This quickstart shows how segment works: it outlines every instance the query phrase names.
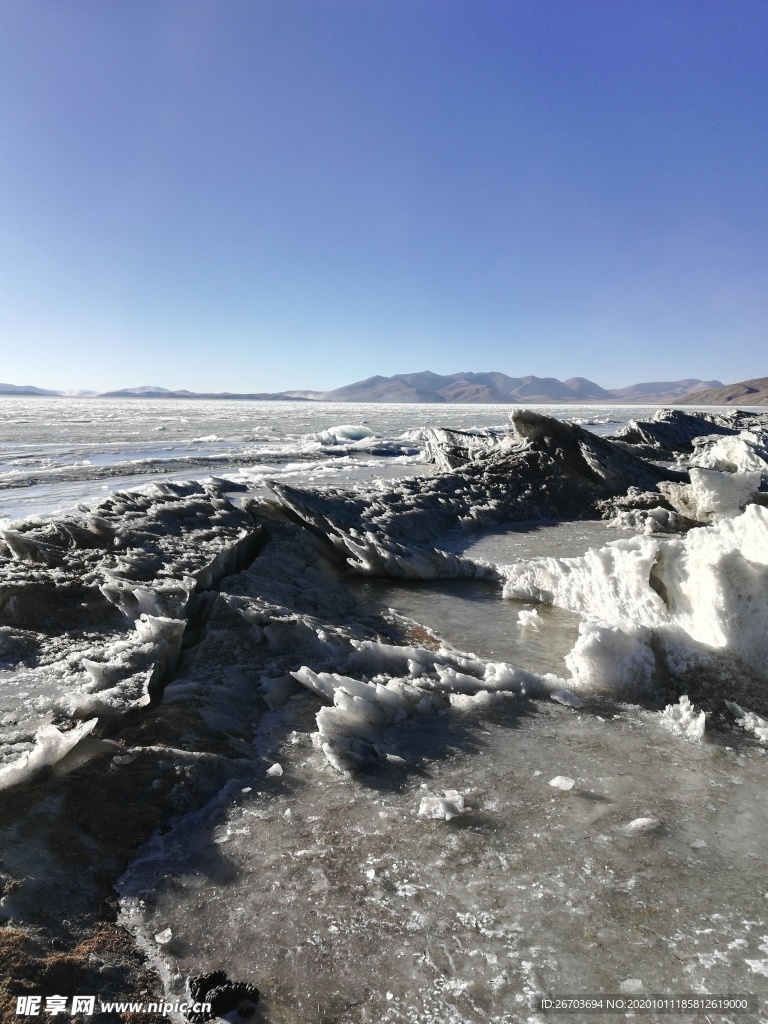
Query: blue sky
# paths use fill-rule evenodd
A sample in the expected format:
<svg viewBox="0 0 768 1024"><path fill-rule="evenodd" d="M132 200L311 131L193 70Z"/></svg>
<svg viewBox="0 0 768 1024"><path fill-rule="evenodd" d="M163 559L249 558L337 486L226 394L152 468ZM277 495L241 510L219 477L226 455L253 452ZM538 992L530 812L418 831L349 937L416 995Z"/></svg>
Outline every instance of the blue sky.
<svg viewBox="0 0 768 1024"><path fill-rule="evenodd" d="M2 0L0 18L0 381L49 387L105 388L146 384L195 390L268 391L289 388L331 388L378 373L498 369L511 375L587 376L607 387L691 376L733 381L768 373L768 183L768 1L758 0Z"/></svg>

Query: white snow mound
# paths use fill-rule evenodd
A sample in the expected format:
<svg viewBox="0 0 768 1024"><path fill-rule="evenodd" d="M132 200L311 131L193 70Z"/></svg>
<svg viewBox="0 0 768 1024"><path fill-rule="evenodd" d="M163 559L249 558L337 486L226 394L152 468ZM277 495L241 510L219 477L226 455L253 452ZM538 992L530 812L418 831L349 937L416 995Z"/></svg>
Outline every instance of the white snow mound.
<svg viewBox="0 0 768 1024"><path fill-rule="evenodd" d="M685 662L686 644L734 655L759 678L768 681L768 527L768 508L751 504L740 516L693 530L680 539L643 536L619 540L575 558L541 558L498 568L505 581L504 597L550 603L582 615L579 640L566 659L577 692L606 692L627 697L640 694L652 687L656 661L654 646L666 654L668 667Z"/></svg>

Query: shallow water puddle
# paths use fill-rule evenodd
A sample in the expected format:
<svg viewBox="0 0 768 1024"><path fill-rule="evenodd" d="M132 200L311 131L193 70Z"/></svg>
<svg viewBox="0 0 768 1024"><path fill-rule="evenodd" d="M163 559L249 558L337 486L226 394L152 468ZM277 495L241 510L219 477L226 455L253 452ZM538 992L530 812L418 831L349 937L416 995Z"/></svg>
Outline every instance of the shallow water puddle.
<svg viewBox="0 0 768 1024"><path fill-rule="evenodd" d="M515 561L545 556L566 557L582 555L590 548L603 546L611 541L624 538L637 531L611 525L609 521L595 520L551 521L510 524L502 529L485 531L479 536L460 531L453 531L439 540L437 545L447 550L460 552L472 558L499 564L508 564Z"/></svg>
<svg viewBox="0 0 768 1024"><path fill-rule="evenodd" d="M566 674L563 658L573 646L578 634L579 617L565 610L502 599L500 584L470 580L434 581L407 583L384 580L351 580L348 585L356 594L379 609L394 608L397 612L426 626L460 650L471 652L485 659L508 662L538 673ZM518 612L535 608L539 615L529 624L520 622Z"/></svg>

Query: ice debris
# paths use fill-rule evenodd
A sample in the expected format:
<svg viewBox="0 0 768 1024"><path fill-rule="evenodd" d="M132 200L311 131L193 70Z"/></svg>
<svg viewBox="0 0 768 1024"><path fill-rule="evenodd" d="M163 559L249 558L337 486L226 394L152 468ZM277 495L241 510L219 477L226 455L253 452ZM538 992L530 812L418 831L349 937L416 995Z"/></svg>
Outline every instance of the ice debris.
<svg viewBox="0 0 768 1024"><path fill-rule="evenodd" d="M655 492L662 481L685 480L684 475L648 463L576 425L570 425L525 408L512 412L512 433L503 437L468 435L464 439L466 455L461 456L460 432L451 432L451 471L428 477L398 481L389 490L378 488L354 491L300 489L277 483L269 484L280 503L317 533L325 536L348 566L358 573L403 578L494 577L493 568L432 546L440 535L458 526L475 528L515 521L602 516L601 502L626 493L631 486ZM656 493L654 503L664 500Z"/></svg>
<svg viewBox="0 0 768 1024"><path fill-rule="evenodd" d="M738 704L732 701L726 700L725 703L727 707L735 717L738 724L747 731L753 733L760 742L768 744L768 721L754 713L741 708Z"/></svg>
<svg viewBox="0 0 768 1024"><path fill-rule="evenodd" d="M568 690L563 689L554 691L550 693L550 698L555 701L561 704L577 709L582 707L583 703L577 695Z"/></svg>
<svg viewBox="0 0 768 1024"><path fill-rule="evenodd" d="M523 609L518 612L518 620L523 628L527 628L540 629L542 622L542 618L536 609Z"/></svg>
<svg viewBox="0 0 768 1024"><path fill-rule="evenodd" d="M645 989L645 985L642 979L633 978L629 978L621 981L619 985L619 991L623 994L635 994L635 995L643 993Z"/></svg>
<svg viewBox="0 0 768 1024"><path fill-rule="evenodd" d="M660 820L651 816L646 817L640 817L633 820L628 823L623 827L623 831L629 835L640 833L655 831L661 824Z"/></svg>
<svg viewBox="0 0 768 1024"><path fill-rule="evenodd" d="M661 506L651 508L620 510L606 525L628 529L648 535L660 533L682 533L691 526L696 524L677 513Z"/></svg>
<svg viewBox="0 0 768 1024"><path fill-rule="evenodd" d="M768 433L765 428L756 427L751 430L743 430L738 436L728 436L715 438L709 437L698 438L694 442L694 453L690 460L690 465L702 468L735 474L759 473L764 483L768 483Z"/></svg>
<svg viewBox="0 0 768 1024"><path fill-rule="evenodd" d="M505 578L504 596L553 604L583 615L578 641L566 659L576 692L602 692L632 698L650 691L660 670L673 677L683 676L696 660L718 652L738 661L758 679L768 680L768 634L763 626L768 616L768 508L752 504L738 517L692 530L683 538L638 537L614 542L575 558L540 558L498 568Z"/></svg>
<svg viewBox="0 0 768 1024"><path fill-rule="evenodd" d="M706 713L702 711L698 713L687 695L682 695L677 704L667 705L660 715L660 722L674 734L692 740L699 740L703 738L706 727Z"/></svg>
<svg viewBox="0 0 768 1024"><path fill-rule="evenodd" d="M690 483L662 482L659 489L677 512L690 519L704 523L714 521L725 516L732 516L743 510L748 504L755 500L761 481L761 472L730 473L712 469L692 467L689 474Z"/></svg>
<svg viewBox="0 0 768 1024"><path fill-rule="evenodd" d="M658 409L650 420L641 421L631 420L610 439L630 449L635 449L655 458L665 457L679 451L690 452L696 439L709 435L720 436L737 434L744 427L760 421L759 415L744 413L739 410L730 410L724 413L683 411L679 409Z"/></svg>
<svg viewBox="0 0 768 1024"><path fill-rule="evenodd" d="M306 665L291 673L298 682L333 705L321 707L316 717L318 732L312 736L313 744L322 751L330 764L339 771L347 771L377 760L403 766L405 762L394 745L388 730L410 717L444 711L452 705L460 710L470 710L497 694L506 693L541 696L562 688L563 680L553 676L540 676L504 663L491 662L447 651L431 652L420 648L399 646L368 641L352 641L353 653L346 658L346 671L366 675L365 680L350 674L313 671Z"/></svg>
<svg viewBox="0 0 768 1024"><path fill-rule="evenodd" d="M179 661L182 639L204 618L210 599L207 591L252 560L264 538L249 512L234 506L222 493L236 486L225 480L210 480L203 483L163 481L132 492L114 492L98 504L56 517L37 517L4 523L0 532L0 624L5 662L17 665L31 704L58 721L98 718L113 721L125 712L146 706ZM5 785L27 778L39 758L76 741L78 725L57 740L52 727L39 735L36 750L24 752L32 760L6 765ZM4 738L3 759L15 755L14 743ZM34 636L34 664L29 663L30 636Z"/></svg>
<svg viewBox="0 0 768 1024"><path fill-rule="evenodd" d="M426 796L421 799L418 813L420 817L449 820L463 813L465 804L464 796L456 790L444 790L442 796Z"/></svg>
<svg viewBox="0 0 768 1024"><path fill-rule="evenodd" d="M564 791L570 791L575 785L575 780L566 776L556 776L550 780L548 784L552 787Z"/></svg>

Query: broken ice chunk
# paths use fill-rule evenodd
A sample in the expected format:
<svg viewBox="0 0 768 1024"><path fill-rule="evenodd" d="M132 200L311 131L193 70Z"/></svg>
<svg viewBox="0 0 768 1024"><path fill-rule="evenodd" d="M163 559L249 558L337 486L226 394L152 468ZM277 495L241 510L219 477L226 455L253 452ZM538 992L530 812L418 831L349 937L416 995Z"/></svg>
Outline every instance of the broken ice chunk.
<svg viewBox="0 0 768 1024"><path fill-rule="evenodd" d="M171 941L172 937L172 931L169 927L155 934L155 941L160 945L167 945Z"/></svg>
<svg viewBox="0 0 768 1024"><path fill-rule="evenodd" d="M626 834L633 834L643 832L649 832L654 830L661 824L658 818L650 817L640 817L626 824L623 829Z"/></svg>
<svg viewBox="0 0 768 1024"><path fill-rule="evenodd" d="M550 694L550 698L560 703L573 708L581 708L584 704L577 695L568 690L563 689L555 691Z"/></svg>
<svg viewBox="0 0 768 1024"><path fill-rule="evenodd" d="M277 763L275 763L267 770L266 775L272 777L278 777L283 775L283 769L281 765Z"/></svg>
<svg viewBox="0 0 768 1024"><path fill-rule="evenodd" d="M464 811L464 796L455 790L445 790L442 797L436 796L428 796L421 799L418 815L425 818L450 820Z"/></svg>
<svg viewBox="0 0 768 1024"><path fill-rule="evenodd" d="M518 612L518 619L522 628L532 628L538 630L542 622L542 619L537 609L523 609Z"/></svg>
<svg viewBox="0 0 768 1024"><path fill-rule="evenodd" d="M706 715L704 710L697 714L694 706L687 695L682 695L679 700L678 704L667 705L661 714L660 722L674 734L693 740L702 740L706 726Z"/></svg>
<svg viewBox="0 0 768 1024"><path fill-rule="evenodd" d="M549 785L563 791L569 791L575 786L575 780L569 777L563 776L557 776L549 780Z"/></svg>
<svg viewBox="0 0 768 1024"><path fill-rule="evenodd" d="M118 755L113 757L112 763L118 765L126 765L131 763L137 758L137 754L126 754L124 755Z"/></svg>
<svg viewBox="0 0 768 1024"><path fill-rule="evenodd" d="M633 978L629 978L620 982L619 988L620 992L627 994L641 994L644 990L644 984L641 979Z"/></svg>
<svg viewBox="0 0 768 1024"><path fill-rule="evenodd" d="M768 720L762 718L754 713L742 708L734 702L726 700L725 703L730 712L734 715L739 725L747 731L752 732L761 743L768 743Z"/></svg>
<svg viewBox="0 0 768 1024"><path fill-rule="evenodd" d="M313 866L309 868L309 873L312 879L312 884L310 890L313 893L319 893L331 889L332 885L325 872L322 868Z"/></svg>

